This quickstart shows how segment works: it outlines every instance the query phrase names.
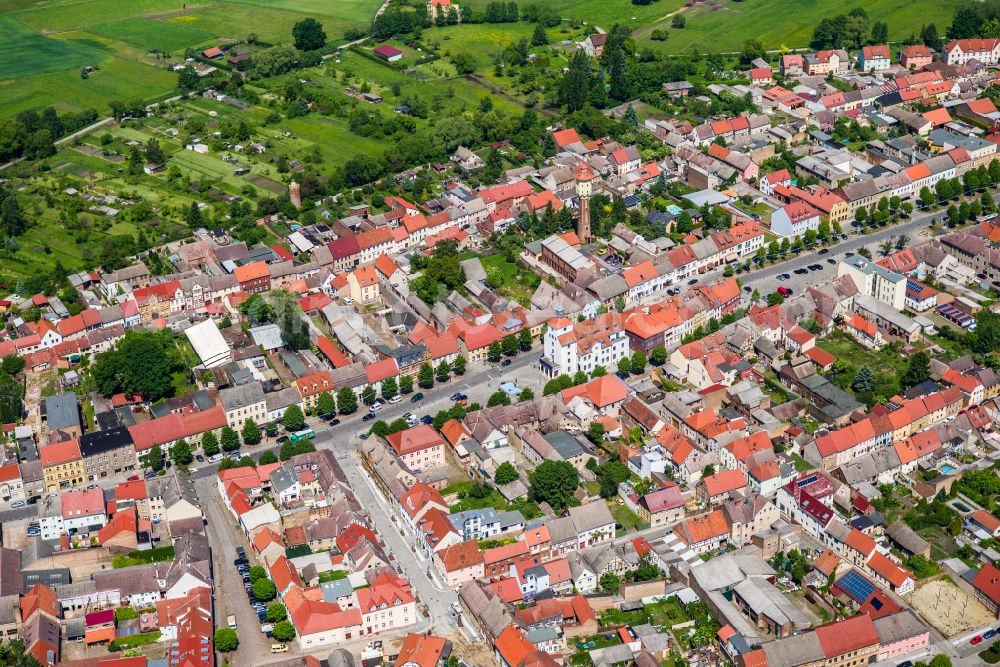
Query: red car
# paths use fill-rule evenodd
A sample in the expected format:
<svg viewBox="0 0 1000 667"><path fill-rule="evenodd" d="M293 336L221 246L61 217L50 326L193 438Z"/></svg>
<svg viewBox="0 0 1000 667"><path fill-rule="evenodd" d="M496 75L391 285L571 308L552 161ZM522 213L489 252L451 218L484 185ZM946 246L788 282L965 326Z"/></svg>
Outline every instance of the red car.
<svg viewBox="0 0 1000 667"><path fill-rule="evenodd" d="M127 481L136 481L140 479L140 476L138 475L133 475L129 477L128 477Z"/></svg>
<svg viewBox="0 0 1000 667"><path fill-rule="evenodd" d="M784 297L790 296L792 294L792 290L788 288L782 286L777 288L777 292L783 296Z"/></svg>
<svg viewBox="0 0 1000 667"><path fill-rule="evenodd" d="M984 640L982 635L978 635L976 636L970 640L970 644L972 645L976 645L980 644Z"/></svg>

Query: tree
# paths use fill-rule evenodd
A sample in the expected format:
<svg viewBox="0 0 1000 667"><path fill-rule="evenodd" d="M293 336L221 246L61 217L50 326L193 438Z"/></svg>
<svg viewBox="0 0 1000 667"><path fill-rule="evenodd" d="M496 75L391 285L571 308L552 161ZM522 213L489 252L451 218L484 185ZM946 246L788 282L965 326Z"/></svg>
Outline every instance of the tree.
<svg viewBox="0 0 1000 667"><path fill-rule="evenodd" d="M142 456L141 464L145 467L150 469L153 471L160 471L164 466L164 453L160 445L156 444Z"/></svg>
<svg viewBox="0 0 1000 667"><path fill-rule="evenodd" d="M193 456L190 444L183 438L169 448L170 457L173 462L178 465L187 465L191 463L193 459Z"/></svg>
<svg viewBox="0 0 1000 667"><path fill-rule="evenodd" d="M488 346L487 357L489 361L494 362L499 361L503 352L503 348L500 341L494 341Z"/></svg>
<svg viewBox="0 0 1000 667"><path fill-rule="evenodd" d="M942 44L941 39L935 24L931 23L922 27L920 38L922 43L930 49L936 51L940 49Z"/></svg>
<svg viewBox="0 0 1000 667"><path fill-rule="evenodd" d="M279 602L272 602L267 606L266 613L266 619L272 623L277 623L287 619L287 610L283 604Z"/></svg>
<svg viewBox="0 0 1000 667"><path fill-rule="evenodd" d="M930 661L928 667L952 667L952 661L950 657L945 654L937 654Z"/></svg>
<svg viewBox="0 0 1000 667"><path fill-rule="evenodd" d="M875 380L874 372L866 363L856 373L851 383L851 388L856 392L862 393L871 391L874 386Z"/></svg>
<svg viewBox="0 0 1000 667"><path fill-rule="evenodd" d="M674 15L671 22L671 26L675 29L683 29L686 25L686 18L681 14L679 13Z"/></svg>
<svg viewBox="0 0 1000 667"><path fill-rule="evenodd" d="M489 398L487 402L487 407L506 406L511 405L511 399L508 393L501 390L493 393Z"/></svg>
<svg viewBox="0 0 1000 667"><path fill-rule="evenodd" d="M545 460L535 469L531 482L531 496L534 500L548 503L555 511L560 511L566 507L574 500L574 493L579 485L579 476L575 467L567 461L561 461Z"/></svg>
<svg viewBox="0 0 1000 667"><path fill-rule="evenodd" d="M776 291L769 294L767 298L767 302L769 306L781 305L784 301L784 297Z"/></svg>
<svg viewBox="0 0 1000 667"><path fill-rule="evenodd" d="M408 375L400 378L399 385L400 393L405 395L412 393L413 389L413 377Z"/></svg>
<svg viewBox="0 0 1000 667"><path fill-rule="evenodd" d="M262 578L252 584L252 594L258 599L265 602L272 600L276 597L277 593L276 586L270 579Z"/></svg>
<svg viewBox="0 0 1000 667"><path fill-rule="evenodd" d="M174 394L173 375L178 372L187 372L169 329L153 331L128 330L116 348L99 355L93 366L92 375L98 390L107 397L119 392L131 395L139 395L152 402Z"/></svg>
<svg viewBox="0 0 1000 667"><path fill-rule="evenodd" d="M521 351L530 351L532 346L532 341L530 329L524 328L518 333L518 346Z"/></svg>
<svg viewBox="0 0 1000 667"><path fill-rule="evenodd" d="M272 633L274 639L285 642L293 640L296 634L294 626L289 621L285 620L275 624Z"/></svg>
<svg viewBox="0 0 1000 667"><path fill-rule="evenodd" d="M328 392L322 392L319 396L317 400L316 410L318 414L325 415L336 413L336 406L334 396Z"/></svg>
<svg viewBox="0 0 1000 667"><path fill-rule="evenodd" d="M466 359L463 355L458 355L455 360L453 364L453 371L458 375L464 375L466 368Z"/></svg>
<svg viewBox="0 0 1000 667"><path fill-rule="evenodd" d="M201 445L204 454L207 458L213 456L219 452L219 444L218 439L211 430L202 434Z"/></svg>
<svg viewBox="0 0 1000 667"><path fill-rule="evenodd" d="M597 444L604 440L605 433L605 429L602 423L595 421L589 425L586 433L587 437L592 443Z"/></svg>
<svg viewBox="0 0 1000 667"><path fill-rule="evenodd" d="M617 366L618 372L625 376L629 375L632 371L632 365L630 357L626 356L619 360Z"/></svg>
<svg viewBox="0 0 1000 667"><path fill-rule="evenodd" d="M509 462L505 461L499 465L494 476L494 480L497 485L504 485L512 482L518 479L519 475L515 467Z"/></svg>
<svg viewBox="0 0 1000 667"><path fill-rule="evenodd" d="M292 403L285 411L282 418L282 422L287 431L298 431L303 429L305 425L305 419L302 410L297 404Z"/></svg>
<svg viewBox="0 0 1000 667"><path fill-rule="evenodd" d="M646 355L640 350L636 350L631 357L632 372L636 374L640 374L644 371L648 361Z"/></svg>
<svg viewBox="0 0 1000 667"><path fill-rule="evenodd" d="M418 386L423 389L431 389L434 385L434 374L430 363L424 362L420 367L418 371Z"/></svg>
<svg viewBox="0 0 1000 667"><path fill-rule="evenodd" d="M217 629L214 634L214 644L215 650L225 653L236 651L239 645L239 641L237 633L233 628L223 627Z"/></svg>
<svg viewBox="0 0 1000 667"><path fill-rule="evenodd" d="M886 23L882 21L876 21L872 26L870 40L872 44L883 44L888 41L888 27Z"/></svg>
<svg viewBox="0 0 1000 667"><path fill-rule="evenodd" d="M621 585L621 581L619 577L612 572L609 571L602 574L599 581L602 591L608 594L617 594Z"/></svg>
<svg viewBox="0 0 1000 667"><path fill-rule="evenodd" d="M294 24L292 31L295 48L301 51L312 51L323 48L326 42L327 37L320 23L316 19L310 18L306 18Z"/></svg>
<svg viewBox="0 0 1000 667"><path fill-rule="evenodd" d="M540 23L535 25L531 41L532 46L542 46L548 44L549 39L544 27Z"/></svg>
<svg viewBox="0 0 1000 667"><path fill-rule="evenodd" d="M661 576L661 572L657 566L649 558L644 558L635 572L635 581L649 581L657 579Z"/></svg>
<svg viewBox="0 0 1000 667"><path fill-rule="evenodd" d="M590 378L596 378L601 377L607 374L607 370L601 365L597 365L591 372Z"/></svg>
<svg viewBox="0 0 1000 667"><path fill-rule="evenodd" d="M255 584L258 581L267 578L267 570L261 565L253 565L249 570L248 575L251 584Z"/></svg>
<svg viewBox="0 0 1000 667"><path fill-rule="evenodd" d="M912 355L909 360L907 368L900 380L902 387L907 388L915 386L929 379L930 375L930 367L929 369L930 355L925 351L919 351Z"/></svg>
<svg viewBox="0 0 1000 667"><path fill-rule="evenodd" d="M228 452L239 450L240 445L239 436L235 430L228 426L224 426L221 432L221 443L223 451Z"/></svg>
<svg viewBox="0 0 1000 667"><path fill-rule="evenodd" d="M716 470L714 464L709 464L704 467L702 477L709 477L716 474Z"/></svg>
<svg viewBox="0 0 1000 667"><path fill-rule="evenodd" d="M279 462L279 458L274 452L270 450L266 450L260 454L258 461L258 465L267 465Z"/></svg>
<svg viewBox="0 0 1000 667"><path fill-rule="evenodd" d="M666 362L667 354L665 347L661 345L660 346L654 347L650 355L650 362L657 366L662 366Z"/></svg>
<svg viewBox="0 0 1000 667"><path fill-rule="evenodd" d="M337 401L338 412L343 415L352 414L357 411L358 407L357 397L353 390L348 387L343 387L337 394Z"/></svg>
<svg viewBox="0 0 1000 667"><path fill-rule="evenodd" d="M246 445L256 445L261 441L262 437L261 431L257 424L252 419L247 419L244 423L241 431L242 439Z"/></svg>
<svg viewBox="0 0 1000 667"><path fill-rule="evenodd" d="M362 402L366 405L371 406L376 402L377 396L376 392L373 386L367 385L363 390L361 396Z"/></svg>
<svg viewBox="0 0 1000 667"><path fill-rule="evenodd" d="M745 67L750 65L752 61L758 58L763 58L765 55L765 51L760 41L756 39L747 39L743 44L740 56L740 64Z"/></svg>
<svg viewBox="0 0 1000 667"><path fill-rule="evenodd" d="M518 395L520 401L534 400L535 396L533 390L529 387L525 387L527 388L522 389Z"/></svg>

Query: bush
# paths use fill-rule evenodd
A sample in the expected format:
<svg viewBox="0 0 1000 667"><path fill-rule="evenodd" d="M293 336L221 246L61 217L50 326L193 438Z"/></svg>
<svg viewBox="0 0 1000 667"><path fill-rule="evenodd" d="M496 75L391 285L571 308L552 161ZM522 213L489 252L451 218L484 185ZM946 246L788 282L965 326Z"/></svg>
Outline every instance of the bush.
<svg viewBox="0 0 1000 667"><path fill-rule="evenodd" d="M214 635L214 641L215 649L220 652L231 652L236 650L239 644L239 640L236 631L227 627L217 629Z"/></svg>
<svg viewBox="0 0 1000 667"><path fill-rule="evenodd" d="M108 652L117 652L131 648L148 645L157 642L161 635L160 630L151 632L138 634L125 637L120 637L111 642L108 646Z"/></svg>

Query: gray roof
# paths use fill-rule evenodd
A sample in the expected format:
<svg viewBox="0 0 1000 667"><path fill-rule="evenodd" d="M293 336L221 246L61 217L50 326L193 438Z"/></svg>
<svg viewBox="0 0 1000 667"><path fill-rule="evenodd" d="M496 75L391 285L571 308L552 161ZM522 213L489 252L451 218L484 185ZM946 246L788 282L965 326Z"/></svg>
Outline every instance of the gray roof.
<svg viewBox="0 0 1000 667"><path fill-rule="evenodd" d="M268 351L282 347L284 343L281 332L281 328L276 324L267 324L248 329L255 344L261 346Z"/></svg>
<svg viewBox="0 0 1000 667"><path fill-rule="evenodd" d="M80 426L80 420L76 393L69 392L45 397L46 418L49 429L56 430Z"/></svg>
<svg viewBox="0 0 1000 667"><path fill-rule="evenodd" d="M258 382L253 382L248 384L240 386L222 389L219 393L220 399L226 412L233 410L248 407L265 401L262 385Z"/></svg>
<svg viewBox="0 0 1000 667"><path fill-rule="evenodd" d="M294 486L298 481L298 476L294 468L291 463L286 461L286 462L271 472L270 478L273 490L278 494Z"/></svg>
<svg viewBox="0 0 1000 667"><path fill-rule="evenodd" d="M915 554L922 553L930 547L929 543L922 538L914 531L902 522L898 522L888 527L886 534L895 542L908 552Z"/></svg>
<svg viewBox="0 0 1000 667"><path fill-rule="evenodd" d="M815 632L809 632L800 635L765 643L760 647L764 650L768 665L799 665L811 663L823 663L826 658L824 651Z"/></svg>
<svg viewBox="0 0 1000 667"><path fill-rule="evenodd" d="M576 507L571 507L568 509L569 515L572 520L577 533L598 528L610 524L614 525L615 521L606 504L602 501L595 501Z"/></svg>
<svg viewBox="0 0 1000 667"><path fill-rule="evenodd" d="M543 437L555 451L564 459L568 459L579 455L585 452L584 448L576 438L563 431L556 431Z"/></svg>
<svg viewBox="0 0 1000 667"><path fill-rule="evenodd" d="M344 578L322 583L321 582L320 587L323 593L324 600L328 602L336 602L341 597L350 596L353 591L353 587L348 578Z"/></svg>

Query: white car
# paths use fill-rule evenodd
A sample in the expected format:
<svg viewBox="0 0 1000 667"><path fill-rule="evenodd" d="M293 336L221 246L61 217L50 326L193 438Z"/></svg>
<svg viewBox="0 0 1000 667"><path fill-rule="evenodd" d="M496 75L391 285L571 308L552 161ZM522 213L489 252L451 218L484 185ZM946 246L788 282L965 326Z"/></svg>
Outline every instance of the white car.
<svg viewBox="0 0 1000 667"><path fill-rule="evenodd" d="M373 413L377 412L382 409L382 404L378 403L374 403L376 404L371 405L369 409L370 412Z"/></svg>
<svg viewBox="0 0 1000 667"><path fill-rule="evenodd" d="M14 509L21 508L25 506L26 502L22 500L16 500L11 504L11 508Z"/></svg>
<svg viewBox="0 0 1000 667"><path fill-rule="evenodd" d="M402 396L397 394L387 401L391 404L395 404L400 402L404 399L403 398Z"/></svg>
<svg viewBox="0 0 1000 667"><path fill-rule="evenodd" d="M347 305L353 304L354 301L352 297L344 297L343 302Z"/></svg>

